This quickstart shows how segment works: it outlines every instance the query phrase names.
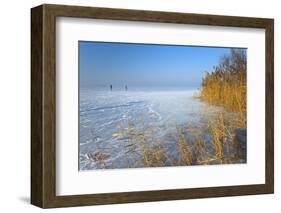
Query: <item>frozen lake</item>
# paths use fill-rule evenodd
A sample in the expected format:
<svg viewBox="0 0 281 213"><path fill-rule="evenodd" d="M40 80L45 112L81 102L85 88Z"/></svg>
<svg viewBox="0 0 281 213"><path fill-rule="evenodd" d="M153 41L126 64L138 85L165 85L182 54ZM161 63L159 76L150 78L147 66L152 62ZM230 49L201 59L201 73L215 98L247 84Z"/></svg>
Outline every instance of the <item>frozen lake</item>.
<svg viewBox="0 0 281 213"><path fill-rule="evenodd" d="M194 97L196 90L172 90L167 91L163 90L137 91L107 91L91 89L80 89L80 125L79 140L80 159L79 164L80 170L88 170L100 168L116 168L143 167L142 162L142 157L139 146L128 142L129 138L121 132L135 131L134 135L150 130L154 138L157 139L168 153L176 158L178 154L174 138L178 127L182 128L189 125L196 126L201 125L209 118L205 116L220 109L208 106Z"/></svg>

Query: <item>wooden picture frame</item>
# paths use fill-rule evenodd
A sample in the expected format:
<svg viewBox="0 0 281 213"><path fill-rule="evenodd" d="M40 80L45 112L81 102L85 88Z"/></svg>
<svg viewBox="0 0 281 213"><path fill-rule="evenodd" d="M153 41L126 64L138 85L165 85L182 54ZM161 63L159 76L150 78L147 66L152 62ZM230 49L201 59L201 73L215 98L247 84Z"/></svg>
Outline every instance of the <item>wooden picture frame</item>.
<svg viewBox="0 0 281 213"><path fill-rule="evenodd" d="M74 6L52 5L45 4L31 9L31 204L44 208L92 205L140 202L185 199L260 194L274 193L274 23L273 19L240 17L162 12L120 9L86 7ZM185 24L238 27L257 28L265 29L266 39L266 59L266 132L266 153L265 184L252 185L230 186L184 189L179 189L114 193L93 194L61 196L56 195L56 17L88 18L118 20Z"/></svg>

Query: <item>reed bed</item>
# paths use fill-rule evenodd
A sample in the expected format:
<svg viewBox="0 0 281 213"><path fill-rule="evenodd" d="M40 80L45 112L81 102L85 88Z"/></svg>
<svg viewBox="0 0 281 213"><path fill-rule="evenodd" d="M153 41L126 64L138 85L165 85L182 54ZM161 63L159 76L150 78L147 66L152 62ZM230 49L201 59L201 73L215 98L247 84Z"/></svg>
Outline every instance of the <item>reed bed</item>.
<svg viewBox="0 0 281 213"><path fill-rule="evenodd" d="M201 100L206 102L211 105L220 106L227 110L227 111L236 113L239 120L239 127L246 127L246 110L247 106L246 99L246 70L247 66L246 61L246 51L242 49L232 49L229 55L222 56L220 63L214 67L213 71L207 72L205 76L202 81L201 90L199 96Z"/></svg>

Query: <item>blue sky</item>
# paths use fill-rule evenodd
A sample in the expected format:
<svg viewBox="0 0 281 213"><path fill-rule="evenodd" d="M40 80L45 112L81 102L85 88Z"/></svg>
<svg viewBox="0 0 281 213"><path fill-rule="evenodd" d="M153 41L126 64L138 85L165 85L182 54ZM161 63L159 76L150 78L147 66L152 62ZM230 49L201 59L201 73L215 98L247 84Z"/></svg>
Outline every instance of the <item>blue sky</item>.
<svg viewBox="0 0 281 213"><path fill-rule="evenodd" d="M113 43L108 42L89 42L79 41L79 53L80 87L87 87L108 86L111 84L115 87L123 87L128 84L128 88L147 87L173 87L196 88L200 87L201 81L206 70L212 70L213 67L218 64L220 57L230 52L230 48L218 48L202 47L186 46L143 44Z"/></svg>

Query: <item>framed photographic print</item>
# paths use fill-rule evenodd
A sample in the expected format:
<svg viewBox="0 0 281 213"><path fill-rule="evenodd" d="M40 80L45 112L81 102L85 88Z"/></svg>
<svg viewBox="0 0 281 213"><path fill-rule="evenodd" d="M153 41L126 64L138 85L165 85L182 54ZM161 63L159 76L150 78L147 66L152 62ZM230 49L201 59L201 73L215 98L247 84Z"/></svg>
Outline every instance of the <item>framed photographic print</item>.
<svg viewBox="0 0 281 213"><path fill-rule="evenodd" d="M43 208L169 200L273 193L274 188L274 19L191 14L57 5L42 5L31 9L31 124L31 203Z"/></svg>

